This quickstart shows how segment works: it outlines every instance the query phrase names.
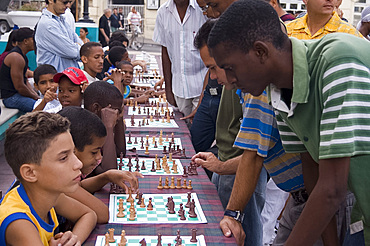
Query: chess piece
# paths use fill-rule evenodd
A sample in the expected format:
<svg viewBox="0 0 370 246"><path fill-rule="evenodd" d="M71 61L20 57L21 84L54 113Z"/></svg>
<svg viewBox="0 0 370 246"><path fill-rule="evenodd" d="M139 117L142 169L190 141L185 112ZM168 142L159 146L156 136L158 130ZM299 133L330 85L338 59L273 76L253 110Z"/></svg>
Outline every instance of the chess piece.
<svg viewBox="0 0 370 246"><path fill-rule="evenodd" d="M144 149L144 142L142 142L141 145L141 149Z"/></svg>
<svg viewBox="0 0 370 246"><path fill-rule="evenodd" d="M171 142L174 143L175 143L174 137L174 133L172 131L171 136Z"/></svg>
<svg viewBox="0 0 370 246"><path fill-rule="evenodd" d="M182 240L180 237L175 245L176 246L182 246Z"/></svg>
<svg viewBox="0 0 370 246"><path fill-rule="evenodd" d="M196 235L197 229L193 229L195 228L191 229L192 235L192 239L191 237L190 242L191 242L195 243L199 241L197 240Z"/></svg>
<svg viewBox="0 0 370 246"><path fill-rule="evenodd" d="M120 241L119 246L126 246L127 242L127 240L125 236L126 236L125 230L122 230L121 235L121 237Z"/></svg>
<svg viewBox="0 0 370 246"><path fill-rule="evenodd" d="M157 141L154 141L154 148L158 148L157 143Z"/></svg>
<svg viewBox="0 0 370 246"><path fill-rule="evenodd" d="M184 166L183 169L183 173L182 177L188 177L187 172L186 166Z"/></svg>
<svg viewBox="0 0 370 246"><path fill-rule="evenodd" d="M155 161L152 161L152 167L150 171L152 172L156 172L155 165Z"/></svg>
<svg viewBox="0 0 370 246"><path fill-rule="evenodd" d="M114 230L116 229L112 228L109 228L108 230L109 234L109 238L108 239L109 243L115 242L114 235Z"/></svg>
<svg viewBox="0 0 370 246"><path fill-rule="evenodd" d="M139 121L139 125L137 126L141 127L141 121Z"/></svg>
<svg viewBox="0 0 370 246"><path fill-rule="evenodd" d="M153 115L150 115L150 122L153 122Z"/></svg>
<svg viewBox="0 0 370 246"><path fill-rule="evenodd" d="M183 184L182 188L185 189L187 189L187 180L185 179L183 179Z"/></svg>
<svg viewBox="0 0 370 246"><path fill-rule="evenodd" d="M161 189L160 190L164 188L162 185L162 177L160 177L159 180L159 186L158 184L157 189Z"/></svg>
<svg viewBox="0 0 370 246"><path fill-rule="evenodd" d="M109 246L109 235L108 231L105 235L105 242L104 246Z"/></svg>
<svg viewBox="0 0 370 246"><path fill-rule="evenodd" d="M131 160L132 158L130 154L128 157L128 162L127 166L129 167L133 165L132 164Z"/></svg>
<svg viewBox="0 0 370 246"><path fill-rule="evenodd" d="M142 199L143 193L140 192L138 193L136 198L138 199L137 205L140 205L142 201L143 197Z"/></svg>
<svg viewBox="0 0 370 246"><path fill-rule="evenodd" d="M128 189L129 193L129 197L127 198L127 202L135 201L134 200L132 196L132 192L131 188Z"/></svg>
<svg viewBox="0 0 370 246"><path fill-rule="evenodd" d="M129 132L128 137L128 142L126 143L131 144L132 144L131 137L131 132Z"/></svg>
<svg viewBox="0 0 370 246"><path fill-rule="evenodd" d="M140 206L140 208L145 208L146 207L144 198L142 198Z"/></svg>
<svg viewBox="0 0 370 246"><path fill-rule="evenodd" d="M142 162L141 170L146 170L145 163L144 159Z"/></svg>
<svg viewBox="0 0 370 246"><path fill-rule="evenodd" d="M149 204L148 202L147 210L151 210L149 211L153 210L152 199L153 198L149 198Z"/></svg>
<svg viewBox="0 0 370 246"><path fill-rule="evenodd" d="M123 200L121 197L119 200L119 204L118 211L119 211L117 215L118 218L122 218L126 216L125 215L123 212L124 210L123 204Z"/></svg>
<svg viewBox="0 0 370 246"><path fill-rule="evenodd" d="M189 217L194 218L198 217L197 216L195 212L195 202L193 198L191 202L190 203L189 213L188 211L189 215Z"/></svg>
<svg viewBox="0 0 370 246"><path fill-rule="evenodd" d="M162 117L162 119L161 123L165 123L164 117Z"/></svg>
<svg viewBox="0 0 370 246"><path fill-rule="evenodd" d="M177 182L176 189L181 189L182 188L181 183L181 178L177 178Z"/></svg>
<svg viewBox="0 0 370 246"><path fill-rule="evenodd" d="M166 133L166 137L165 141L168 142L169 141L168 136Z"/></svg>
<svg viewBox="0 0 370 246"><path fill-rule="evenodd" d="M168 177L166 177L165 182L165 184L163 188L165 189L169 189L170 188L169 185L169 181Z"/></svg>
<svg viewBox="0 0 370 246"><path fill-rule="evenodd" d="M161 166L160 161L161 160L157 159L156 164L156 170L161 170Z"/></svg>
<svg viewBox="0 0 370 246"><path fill-rule="evenodd" d="M174 183L174 177L171 177L171 182L170 189L175 189L176 187Z"/></svg>
<svg viewBox="0 0 370 246"><path fill-rule="evenodd" d="M139 167L140 168L138 161L137 160L135 167L136 168L135 171L138 172L140 171Z"/></svg>
<svg viewBox="0 0 370 246"><path fill-rule="evenodd" d="M194 175L198 175L197 168L197 166L195 165L193 165L193 173Z"/></svg>
<svg viewBox="0 0 370 246"><path fill-rule="evenodd" d="M146 246L147 245L144 237L140 242L139 242L141 246Z"/></svg>
<svg viewBox="0 0 370 246"><path fill-rule="evenodd" d="M167 211L171 214L175 214L174 206L175 206L174 202L172 197L170 197L170 200L168 204L168 210L170 211Z"/></svg>
<svg viewBox="0 0 370 246"><path fill-rule="evenodd" d="M191 192L188 192L187 195L187 202L185 206L186 208L190 208L191 196Z"/></svg>
<svg viewBox="0 0 370 246"><path fill-rule="evenodd" d="M138 144L136 135L135 137L134 144Z"/></svg>
<svg viewBox="0 0 370 246"><path fill-rule="evenodd" d="M188 183L187 189L190 190L192 190L193 189L191 183L192 185L192 180L189 180Z"/></svg>
<svg viewBox="0 0 370 246"><path fill-rule="evenodd" d="M147 155L149 155L149 147L150 146L146 145L146 149L144 154Z"/></svg>
<svg viewBox="0 0 370 246"><path fill-rule="evenodd" d="M177 164L174 162L173 167L173 174L178 174Z"/></svg>
<svg viewBox="0 0 370 246"><path fill-rule="evenodd" d="M173 162L172 155L172 153L169 153L169 161L172 162Z"/></svg>
<svg viewBox="0 0 370 246"><path fill-rule="evenodd" d="M162 152L163 154L167 153L166 146L163 146L163 151Z"/></svg>
<svg viewBox="0 0 370 246"><path fill-rule="evenodd" d="M162 246L162 237L161 239L162 235L159 233L158 232L157 246Z"/></svg>
<svg viewBox="0 0 370 246"><path fill-rule="evenodd" d="M144 143L143 136L141 136L141 138L140 143Z"/></svg>
<svg viewBox="0 0 370 246"><path fill-rule="evenodd" d="M181 202L180 207L180 211L179 209L178 213L180 217L180 220L186 220L185 214L185 210L183 209L183 205Z"/></svg>
<svg viewBox="0 0 370 246"><path fill-rule="evenodd" d="M134 211L130 211L129 221L130 220L132 221L135 220L135 212Z"/></svg>

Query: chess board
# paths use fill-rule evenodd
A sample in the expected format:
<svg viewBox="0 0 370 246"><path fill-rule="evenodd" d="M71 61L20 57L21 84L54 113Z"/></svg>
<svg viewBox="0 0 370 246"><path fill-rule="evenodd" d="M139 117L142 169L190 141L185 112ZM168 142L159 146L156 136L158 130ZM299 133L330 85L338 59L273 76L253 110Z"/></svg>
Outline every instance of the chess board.
<svg viewBox="0 0 370 246"><path fill-rule="evenodd" d="M127 242L126 246L138 246L141 244L139 243L144 237L146 242L147 246L156 246L157 244L157 236L126 236ZM205 239L204 235L199 235L195 238L197 238L198 242L194 243L190 242L191 236L181 236L183 246L206 246ZM175 240L177 236L162 236L162 246L167 246L170 242L172 246L176 244ZM95 246L104 246L105 244L105 236L99 235L96 240ZM115 242L111 243L108 244L111 246L117 246L120 241L121 236L114 236Z"/></svg>
<svg viewBox="0 0 370 246"><path fill-rule="evenodd" d="M127 135L126 137L126 149L130 149L135 148L138 150L145 150L146 141L146 137L144 135L143 139L144 143L144 148L141 148L142 144L141 141L141 137L133 136L131 136L131 139L132 143L130 144L127 143L129 141L129 137ZM171 136L168 136L168 141L166 141L166 137L164 136L162 137L163 141L162 145L159 145L159 137L155 137L155 141L157 141L157 148L153 147L155 146L155 143L153 141L153 137L149 137L148 141L149 145L149 151L152 150L162 151L163 150L163 146L167 146L167 151L168 149L169 143L171 140ZM179 138L174 138L174 143L177 148L177 144L181 150L182 148L181 139ZM137 143L135 143L135 138L137 139Z"/></svg>
<svg viewBox="0 0 370 246"><path fill-rule="evenodd" d="M207 221L197 196L196 193L191 193L191 199L194 199L195 203L195 213L197 214L197 218L190 218L188 213L189 209L184 206L187 202L187 193L183 193L181 194L144 194L143 197L145 200L145 204L148 205L149 198L152 198L153 210L151 211L146 210L146 208L140 208L140 205L136 205L138 200L135 199L135 205L136 215L135 220L129 220L129 211L130 203L127 202L128 195L122 194L111 194L109 204L109 223L128 224L141 224L145 223L152 224L166 224L187 223L196 224L203 223L207 223ZM166 206L167 202L167 198L172 196L175 204L175 214L170 214ZM125 210L124 211L125 217L121 218L117 218L119 201L120 198L124 199L123 205ZM183 203L184 207L186 220L180 220L180 216L178 215L178 211L180 208L180 203ZM133 198L135 198L137 194L132 194Z"/></svg>
<svg viewBox="0 0 370 246"><path fill-rule="evenodd" d="M159 98L149 98L149 102L151 105L152 101L155 105L157 102L161 105L162 104L166 104L167 101L163 99L162 98L160 102Z"/></svg>
<svg viewBox="0 0 370 246"><path fill-rule="evenodd" d="M156 111L162 116L166 116L166 111L169 111L170 114L174 111L172 107L165 108L164 106L163 110L163 114L160 106L157 110L157 107L155 106L156 107L141 107L140 110L140 114L137 106L135 109L135 111L133 110L133 106L129 106L128 109L128 115L148 116L148 110L150 115L154 115ZM145 108L145 110L143 109ZM160 120L161 122L161 119Z"/></svg>
<svg viewBox="0 0 370 246"><path fill-rule="evenodd" d="M138 163L140 167L140 168L139 172L143 174L144 176L147 175L182 175L183 173L183 167L181 161L178 159L173 159L173 161L171 161L167 160L168 165L170 168L170 173L169 174L165 172L163 168L161 170L157 170L154 172L151 171L152 167L152 162L156 159L152 158L140 158ZM124 165L121 169L122 170L129 171L129 167L127 166L128 162L128 158L123 158L122 161ZM177 168L178 174L174 174L172 169L173 163L174 162L176 163L178 167ZM131 169L133 171L135 171L136 162L134 156L131 161L133 165ZM143 160L145 165L146 170L141 170L142 162ZM117 158L117 165L120 161L119 157ZM162 164L162 160L163 159L159 158L161 161L161 166Z"/></svg>
<svg viewBox="0 0 370 246"><path fill-rule="evenodd" d="M149 120L145 120L145 123L149 123L149 125L145 124L144 126L139 126L139 121L141 125L142 123L143 119L134 119L134 126L131 125L131 119L125 119L125 124L127 128L139 128L143 127L148 128L159 128L157 129L165 128L179 128L178 124L174 121L176 120L171 119L169 124L165 121L167 120L165 118L163 123L161 118L159 121L153 120L152 122Z"/></svg>

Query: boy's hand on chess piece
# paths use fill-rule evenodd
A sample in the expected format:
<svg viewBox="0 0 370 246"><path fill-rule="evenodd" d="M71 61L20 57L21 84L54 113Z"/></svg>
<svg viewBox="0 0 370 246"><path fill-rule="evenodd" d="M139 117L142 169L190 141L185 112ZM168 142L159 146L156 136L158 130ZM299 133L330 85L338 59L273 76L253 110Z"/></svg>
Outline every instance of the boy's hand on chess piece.
<svg viewBox="0 0 370 246"><path fill-rule="evenodd" d="M58 98L56 91L56 89L54 86L52 87L45 92L44 99L45 103L47 103L54 100Z"/></svg>
<svg viewBox="0 0 370 246"><path fill-rule="evenodd" d="M111 70L111 74L110 75L106 72L105 74L107 79L111 79L114 83L116 85L120 85L122 80L124 79L124 75L125 73L119 69L116 68Z"/></svg>
<svg viewBox="0 0 370 246"><path fill-rule="evenodd" d="M154 90L157 90L162 89L164 81L164 77L162 77L159 81L155 83L154 88ZM158 89L156 88L159 87Z"/></svg>
<svg viewBox="0 0 370 246"><path fill-rule="evenodd" d="M143 178L145 177L140 173L138 172L133 172L118 170L111 169L106 172L106 174L110 182L114 183L125 189L126 193L128 193L128 189L131 189L134 193L137 191L139 186L138 177ZM129 182L130 184L130 188L128 188L126 184L125 185L125 181Z"/></svg>
<svg viewBox="0 0 370 246"><path fill-rule="evenodd" d="M220 222L220 226L223 233L225 237L231 237L231 235L234 235L235 238L238 246L243 246L244 244L245 236L246 236L242 227L241 223L235 220L235 219L228 216L224 216L224 217Z"/></svg>
<svg viewBox="0 0 370 246"><path fill-rule="evenodd" d="M211 171L216 173L220 173L220 169L223 165L223 162L218 159L213 153L209 152L199 152L191 158L191 161L199 166L201 166L204 168L206 168Z"/></svg>
<svg viewBox="0 0 370 246"><path fill-rule="evenodd" d="M119 116L119 111L116 109L112 109L110 104L108 106L102 109L101 112L101 118L103 122L107 129L108 128L112 128L117 124L117 120Z"/></svg>
<svg viewBox="0 0 370 246"><path fill-rule="evenodd" d="M133 66L139 65L142 69L142 72L146 72L147 70L147 63L143 60L136 60L132 62Z"/></svg>
<svg viewBox="0 0 370 246"><path fill-rule="evenodd" d="M66 231L66 232L63 233L63 232L57 234L53 237L50 239L49 244L51 246L81 246L81 244L77 236L70 231Z"/></svg>

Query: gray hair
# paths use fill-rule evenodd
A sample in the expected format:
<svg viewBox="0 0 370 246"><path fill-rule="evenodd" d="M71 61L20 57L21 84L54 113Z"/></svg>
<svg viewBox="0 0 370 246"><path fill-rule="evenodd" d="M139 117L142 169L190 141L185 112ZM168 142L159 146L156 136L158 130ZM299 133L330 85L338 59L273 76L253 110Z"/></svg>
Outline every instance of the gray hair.
<svg viewBox="0 0 370 246"><path fill-rule="evenodd" d="M105 14L112 11L110 8L106 8L108 9L104 9L103 13Z"/></svg>

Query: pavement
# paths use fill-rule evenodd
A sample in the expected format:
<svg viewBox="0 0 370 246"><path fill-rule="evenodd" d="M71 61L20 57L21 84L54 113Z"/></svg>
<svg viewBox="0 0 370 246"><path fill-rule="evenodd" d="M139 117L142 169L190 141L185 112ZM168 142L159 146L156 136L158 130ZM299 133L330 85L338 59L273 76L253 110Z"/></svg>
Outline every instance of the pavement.
<svg viewBox="0 0 370 246"><path fill-rule="evenodd" d="M142 52L147 52L153 55L160 55L161 53L161 45L160 45L156 43L150 39L145 39L144 41L144 45L140 51L132 50L134 49L128 48L128 50L130 55L133 54L138 54Z"/></svg>

